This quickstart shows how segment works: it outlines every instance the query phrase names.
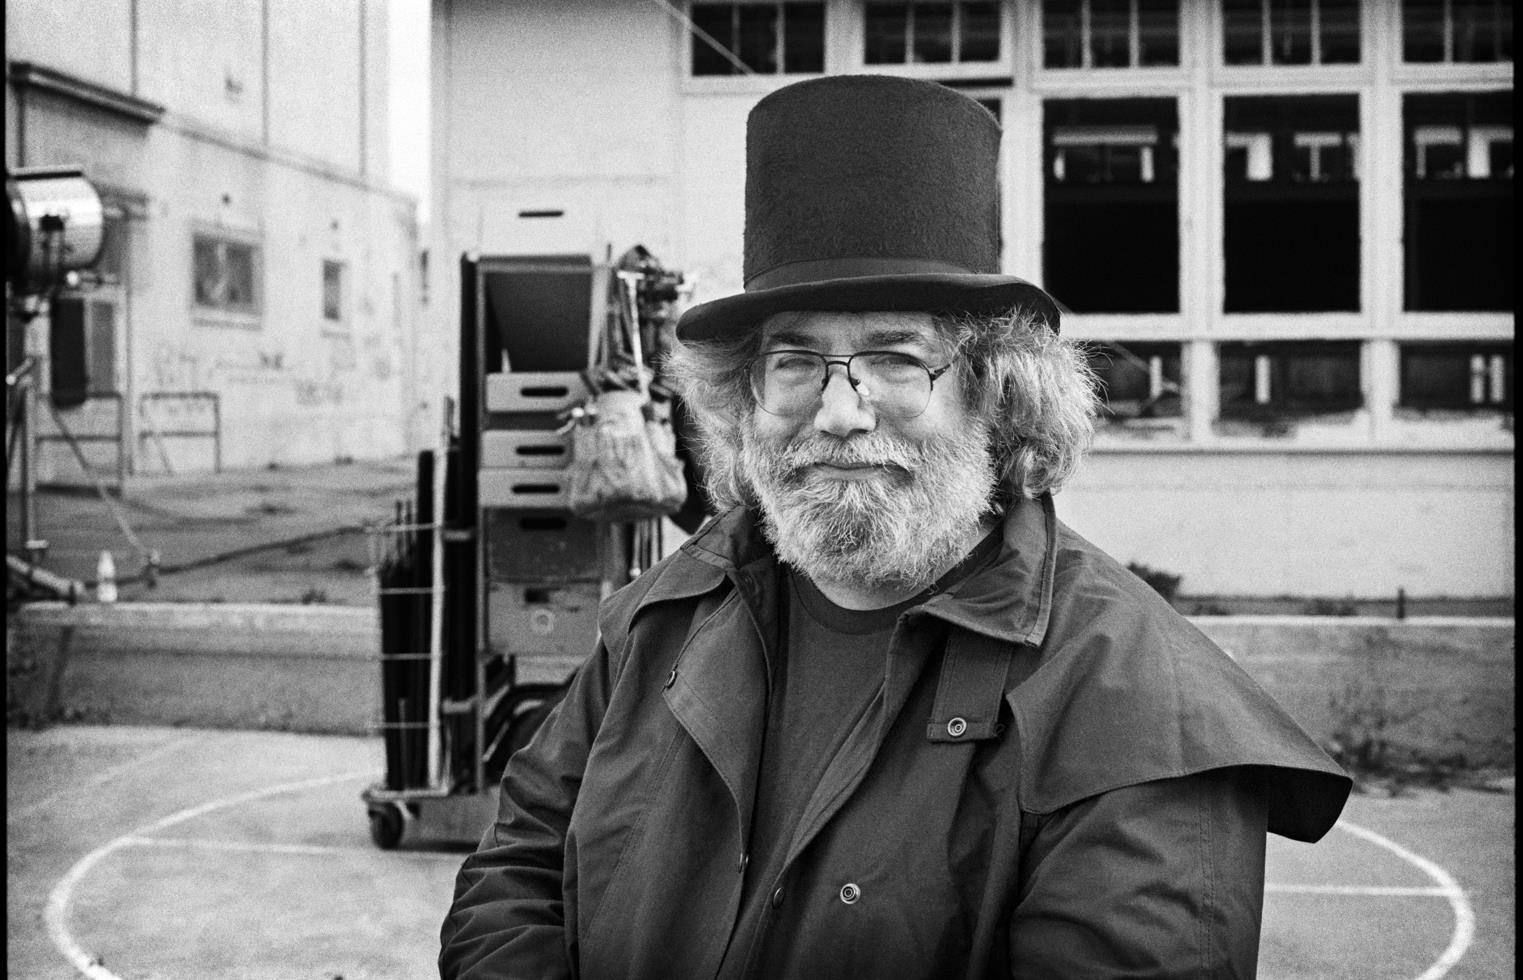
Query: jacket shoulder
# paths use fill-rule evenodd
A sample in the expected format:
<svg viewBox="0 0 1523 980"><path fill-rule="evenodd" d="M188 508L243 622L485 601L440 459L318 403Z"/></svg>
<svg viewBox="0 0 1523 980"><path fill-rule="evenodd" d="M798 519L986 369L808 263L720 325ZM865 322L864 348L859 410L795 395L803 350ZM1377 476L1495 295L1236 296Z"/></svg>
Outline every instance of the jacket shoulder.
<svg viewBox="0 0 1523 980"><path fill-rule="evenodd" d="M1130 570L1061 524L1049 622L1034 671L1008 695L1022 744L1022 806L1044 813L1110 789L1231 767L1260 767L1269 781L1270 831L1301 840L1317 840L1336 821L1352 782L1298 724L1238 664Z"/></svg>

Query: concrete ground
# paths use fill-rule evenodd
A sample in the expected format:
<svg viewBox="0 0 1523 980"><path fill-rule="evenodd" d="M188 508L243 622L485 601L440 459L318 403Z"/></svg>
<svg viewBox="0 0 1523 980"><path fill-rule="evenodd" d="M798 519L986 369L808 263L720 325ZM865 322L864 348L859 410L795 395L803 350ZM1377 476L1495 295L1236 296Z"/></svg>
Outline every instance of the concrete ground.
<svg viewBox="0 0 1523 980"><path fill-rule="evenodd" d="M411 838L397 851L379 851L370 842L360 791L380 777L384 759L377 739L150 727L76 725L7 732L8 975L20 978L301 978L353 980L433 975L438 930L464 848ZM1339 827L1314 847L1271 838L1260 975L1271 980L1299 978L1479 978L1512 976L1515 957L1514 798L1510 781L1495 791L1416 792L1399 797L1354 796Z"/></svg>

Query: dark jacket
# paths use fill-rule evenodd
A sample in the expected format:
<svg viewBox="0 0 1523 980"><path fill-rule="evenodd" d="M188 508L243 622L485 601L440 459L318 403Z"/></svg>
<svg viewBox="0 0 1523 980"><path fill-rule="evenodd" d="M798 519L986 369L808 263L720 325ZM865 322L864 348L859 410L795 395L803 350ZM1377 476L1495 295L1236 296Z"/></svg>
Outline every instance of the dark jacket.
<svg viewBox="0 0 1523 980"><path fill-rule="evenodd" d="M804 814L765 912L768 917L753 948L726 961L763 977L1252 976L1257 954L1265 831L1314 842L1334 824L1350 789L1350 780L1232 660L1130 572L1057 521L1047 499L1020 502L1005 520L1003 545L995 563L902 615L887 654L884 685L830 763ZM499 818L462 868L442 934L441 973L446 977L694 978L715 976L730 937L743 880L766 697L766 653L777 641L777 562L746 512L733 510L604 604L599 647L535 740L512 760L503 779Z"/></svg>

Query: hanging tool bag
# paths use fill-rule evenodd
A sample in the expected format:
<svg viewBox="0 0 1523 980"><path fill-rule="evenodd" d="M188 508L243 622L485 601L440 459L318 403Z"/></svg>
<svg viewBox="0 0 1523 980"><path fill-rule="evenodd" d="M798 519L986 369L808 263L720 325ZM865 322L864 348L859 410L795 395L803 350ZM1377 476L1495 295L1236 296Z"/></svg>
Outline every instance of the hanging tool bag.
<svg viewBox="0 0 1523 980"><path fill-rule="evenodd" d="M599 373L586 377L593 397L571 413L572 455L570 466L569 509L578 517L615 522L630 522L670 515L678 511L686 500L687 488L683 465L676 453L676 441L667 413L653 402L641 336L641 321L637 290L638 274L616 275L611 284L618 300L610 305L610 315L599 344Z"/></svg>
<svg viewBox="0 0 1523 980"><path fill-rule="evenodd" d="M669 422L657 416L654 405L641 391L607 390L588 401L574 425L570 470L569 509L579 517L620 523L674 514L686 500L686 483L682 464L676 455L675 438Z"/></svg>

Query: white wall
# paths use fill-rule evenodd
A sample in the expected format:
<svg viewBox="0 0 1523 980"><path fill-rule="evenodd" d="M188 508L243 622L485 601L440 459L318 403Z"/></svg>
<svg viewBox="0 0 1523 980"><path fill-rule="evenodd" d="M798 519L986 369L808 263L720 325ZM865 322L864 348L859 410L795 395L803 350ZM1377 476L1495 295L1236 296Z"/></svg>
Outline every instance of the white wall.
<svg viewBox="0 0 1523 980"><path fill-rule="evenodd" d="M1156 449L1147 451L1093 453L1055 500L1059 518L1122 562L1136 562L1183 577L1179 590L1189 595L1393 598L1400 587L1415 597L1493 597L1513 594L1514 483L1512 455L1441 452L1236 452Z"/></svg>

